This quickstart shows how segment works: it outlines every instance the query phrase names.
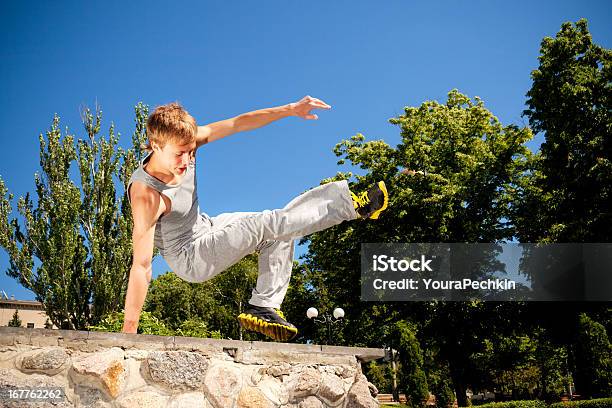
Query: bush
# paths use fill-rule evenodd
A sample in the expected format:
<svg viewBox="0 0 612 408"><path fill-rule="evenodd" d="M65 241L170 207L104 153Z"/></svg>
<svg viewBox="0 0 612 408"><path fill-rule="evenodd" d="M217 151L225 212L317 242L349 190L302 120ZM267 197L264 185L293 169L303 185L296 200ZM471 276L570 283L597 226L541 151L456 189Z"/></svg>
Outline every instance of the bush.
<svg viewBox="0 0 612 408"><path fill-rule="evenodd" d="M179 336L192 337L211 338L215 338L220 339L222 337L219 331L209 331L205 322L201 318L195 317L197 318L193 318L185 320L175 332L175 335Z"/></svg>
<svg viewBox="0 0 612 408"><path fill-rule="evenodd" d="M609 340L605 326L583 313L578 317L580 324L577 343L576 358L580 363L576 371L576 386L578 393L586 397L593 397L598 398L611 396L612 392L612 345Z"/></svg>
<svg viewBox="0 0 612 408"><path fill-rule="evenodd" d="M559 402L548 405L544 401L536 400L509 401L505 402L496 402L479 405L478 408L608 408L612 407L612 398L600 398L602 399L597 399L577 401Z"/></svg>
<svg viewBox="0 0 612 408"><path fill-rule="evenodd" d="M190 337L213 338L221 339L222 337L219 331L209 331L205 322L199 318L186 319L176 331L168 327L150 312L142 311L137 332L139 334L148 334L166 336L179 336ZM114 332L122 332L124 317L124 312L111 312L103 317L98 325L87 326L90 331Z"/></svg>
<svg viewBox="0 0 612 408"><path fill-rule="evenodd" d="M578 401L558 402L550 405L549 408L607 408L612 407L612 398L601 398L599 399L586 400Z"/></svg>
<svg viewBox="0 0 612 408"><path fill-rule="evenodd" d="M548 406L544 401L538 400L516 400L518 401L496 402L483 404L478 406L478 408L547 408Z"/></svg>
<svg viewBox="0 0 612 408"><path fill-rule="evenodd" d="M149 334L166 336L170 336L174 335L174 332L168 328L158 319L149 312L141 312L137 334ZM112 332L121 332L123 327L124 317L124 312L111 312L104 316L98 325L91 325L86 328L91 331Z"/></svg>
<svg viewBox="0 0 612 408"><path fill-rule="evenodd" d="M390 363L381 363L374 361L370 361L366 367L366 376L370 382L376 386L380 393L392 393L392 389L393 375L391 365Z"/></svg>

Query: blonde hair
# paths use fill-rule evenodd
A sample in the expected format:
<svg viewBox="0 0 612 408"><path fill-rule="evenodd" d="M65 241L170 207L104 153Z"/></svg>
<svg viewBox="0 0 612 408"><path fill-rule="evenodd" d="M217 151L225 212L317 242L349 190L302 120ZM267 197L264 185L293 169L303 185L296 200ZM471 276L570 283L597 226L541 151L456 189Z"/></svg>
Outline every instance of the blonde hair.
<svg viewBox="0 0 612 408"><path fill-rule="evenodd" d="M197 124L195 119L177 102L173 102L165 105L157 106L147 120L146 125L146 130L148 139L147 143L141 146L142 149L152 151L151 142L157 143L160 147L164 147L169 140L181 144L186 144L194 141L197 133Z"/></svg>

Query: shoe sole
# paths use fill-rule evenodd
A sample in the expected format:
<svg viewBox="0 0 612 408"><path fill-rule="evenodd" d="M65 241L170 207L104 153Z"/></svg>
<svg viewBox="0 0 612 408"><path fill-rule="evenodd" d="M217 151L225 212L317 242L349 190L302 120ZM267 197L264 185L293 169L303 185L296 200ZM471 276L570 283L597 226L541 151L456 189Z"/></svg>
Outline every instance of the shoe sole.
<svg viewBox="0 0 612 408"><path fill-rule="evenodd" d="M276 323L271 323L250 314L241 313L238 318L241 327L248 330L257 332L275 340L287 341L292 339L296 336L298 332L297 328L293 328Z"/></svg>
<svg viewBox="0 0 612 408"><path fill-rule="evenodd" d="M384 181L378 181L378 186L383 192L384 199L382 207L372 213L369 218L372 219L378 219L380 213L388 207L388 193Z"/></svg>

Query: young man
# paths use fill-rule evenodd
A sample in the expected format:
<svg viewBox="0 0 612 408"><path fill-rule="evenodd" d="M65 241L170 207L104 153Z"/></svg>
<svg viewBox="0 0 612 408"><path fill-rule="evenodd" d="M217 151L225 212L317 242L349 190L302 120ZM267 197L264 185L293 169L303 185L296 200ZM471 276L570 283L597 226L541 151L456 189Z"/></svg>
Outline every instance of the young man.
<svg viewBox="0 0 612 408"><path fill-rule="evenodd" d="M295 116L307 119L317 119L317 115L309 112L314 109L330 109L329 105L318 99L307 96L298 102L272 108L253 111L225 120L198 127L195 119L177 103L157 107L147 120L148 154L133 173L128 185L128 193L133 215L133 259L125 304L125 316L123 332L136 333L140 314L152 275L152 253L155 245L176 275L190 282L201 282L212 278L251 253L259 251L259 274L248 308L237 317L243 328L259 332L276 340L288 340L296 336L298 329L285 319L280 308L288 287L292 269L295 239L349 220L360 218L376 219L388 205L388 195L383 181L357 196L350 191L346 180L321 185L298 196L281 209L252 212L224 213L211 218L198 207L195 171L195 152L198 147L236 133L261 127L281 118Z"/></svg>

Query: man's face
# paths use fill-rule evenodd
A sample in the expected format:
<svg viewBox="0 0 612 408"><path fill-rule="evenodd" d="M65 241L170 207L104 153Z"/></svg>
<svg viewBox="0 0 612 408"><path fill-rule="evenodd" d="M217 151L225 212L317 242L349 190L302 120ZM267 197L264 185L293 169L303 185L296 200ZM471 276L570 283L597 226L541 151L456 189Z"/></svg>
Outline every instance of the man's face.
<svg viewBox="0 0 612 408"><path fill-rule="evenodd" d="M169 140L163 148L159 148L159 146L154 146L154 150L161 164L174 175L180 176L185 175L188 164L193 158L195 153L196 143L195 141L187 144L178 144Z"/></svg>

